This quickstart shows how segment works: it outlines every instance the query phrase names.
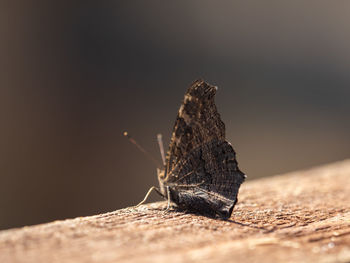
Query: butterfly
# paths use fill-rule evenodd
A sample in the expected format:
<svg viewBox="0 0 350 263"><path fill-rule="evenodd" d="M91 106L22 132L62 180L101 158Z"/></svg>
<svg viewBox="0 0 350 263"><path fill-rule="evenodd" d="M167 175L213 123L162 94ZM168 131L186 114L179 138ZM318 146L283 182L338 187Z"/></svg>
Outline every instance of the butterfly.
<svg viewBox="0 0 350 263"><path fill-rule="evenodd" d="M149 190L145 198L139 205L145 201L152 190L156 190L163 197L168 200L168 209L171 202L175 203L178 207L213 216L218 216L225 219L229 218L237 201L237 197L240 186L245 181L246 175L240 171L237 164L235 151L231 145L225 138L225 126L218 113L214 100L217 89L217 87L212 86L202 80L197 80L190 86L185 94L183 102L179 109L173 130L168 152L165 158L162 142L159 141L163 159L163 167L157 171L159 184L159 188L153 187Z"/></svg>

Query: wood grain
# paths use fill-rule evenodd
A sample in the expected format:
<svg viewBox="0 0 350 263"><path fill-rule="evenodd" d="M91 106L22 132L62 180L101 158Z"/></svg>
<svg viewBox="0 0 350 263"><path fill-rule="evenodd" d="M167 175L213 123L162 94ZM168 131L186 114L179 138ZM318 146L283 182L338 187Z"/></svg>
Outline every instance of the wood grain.
<svg viewBox="0 0 350 263"><path fill-rule="evenodd" d="M0 232L0 262L134 262L190 262L194 261L225 262L350 262L350 159L324 166L244 183L240 191L239 200L230 219L225 221L187 213L174 208L165 212L166 202L161 202L144 205L138 208L132 207L94 216L57 221L51 223L3 231Z"/></svg>

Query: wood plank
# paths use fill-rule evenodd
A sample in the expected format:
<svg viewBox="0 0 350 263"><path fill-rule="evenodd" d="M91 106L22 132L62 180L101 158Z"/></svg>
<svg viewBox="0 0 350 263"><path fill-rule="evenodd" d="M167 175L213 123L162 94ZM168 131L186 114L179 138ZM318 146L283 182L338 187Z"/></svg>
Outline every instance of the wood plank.
<svg viewBox="0 0 350 263"><path fill-rule="evenodd" d="M240 191L239 200L229 221L225 221L188 213L173 208L171 211L165 212L166 202L151 203L137 208L132 207L100 215L72 219L16 229L0 231L0 262L126 262L190 262L194 261L227 262L350 262L350 159L324 166L244 183Z"/></svg>

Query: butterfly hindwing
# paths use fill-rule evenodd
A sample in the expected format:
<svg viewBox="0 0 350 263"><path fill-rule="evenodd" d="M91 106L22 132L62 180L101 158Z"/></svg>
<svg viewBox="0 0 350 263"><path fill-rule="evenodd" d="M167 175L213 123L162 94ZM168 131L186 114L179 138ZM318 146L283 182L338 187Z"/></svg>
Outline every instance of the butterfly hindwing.
<svg viewBox="0 0 350 263"><path fill-rule="evenodd" d="M239 187L245 179L245 175L238 169L237 163L235 157L235 153L232 147L228 142L215 140L204 144L190 152L184 160L179 162L175 168L172 175L168 177L166 184L170 186L173 201L179 205L185 207L209 214L218 214L224 217L229 217L236 202Z"/></svg>

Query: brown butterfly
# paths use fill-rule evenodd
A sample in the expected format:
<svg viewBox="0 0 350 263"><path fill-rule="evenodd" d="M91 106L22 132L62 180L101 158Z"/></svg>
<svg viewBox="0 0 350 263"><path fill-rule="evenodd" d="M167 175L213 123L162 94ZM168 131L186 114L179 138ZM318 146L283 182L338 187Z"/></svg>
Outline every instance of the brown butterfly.
<svg viewBox="0 0 350 263"><path fill-rule="evenodd" d="M148 192L145 198L139 205L145 202L152 190L156 190L163 197L168 200L168 209L171 201L183 208L214 216L218 215L223 218L229 218L237 201L238 190L240 186L246 178L245 174L240 171L237 164L235 153L230 143L225 140L225 126L220 117L215 105L214 98L217 88L208 84L201 80L197 80L188 88L176 119L168 151L166 157L164 155L163 145L159 136L158 141L160 145L164 166L162 169L158 169L158 177L160 188L152 187Z"/></svg>

